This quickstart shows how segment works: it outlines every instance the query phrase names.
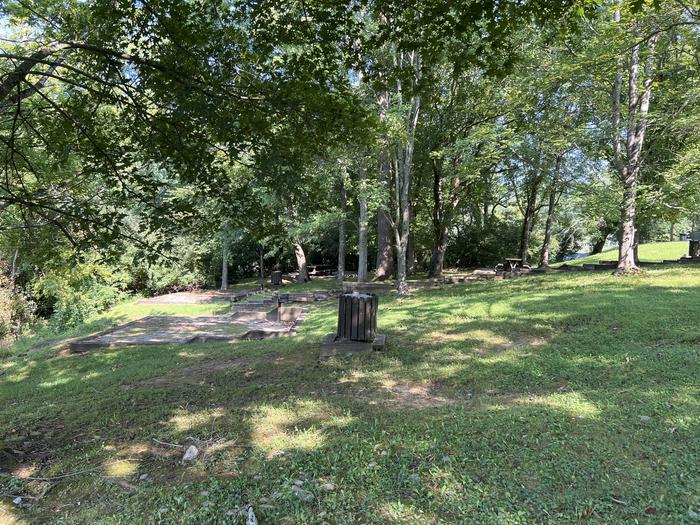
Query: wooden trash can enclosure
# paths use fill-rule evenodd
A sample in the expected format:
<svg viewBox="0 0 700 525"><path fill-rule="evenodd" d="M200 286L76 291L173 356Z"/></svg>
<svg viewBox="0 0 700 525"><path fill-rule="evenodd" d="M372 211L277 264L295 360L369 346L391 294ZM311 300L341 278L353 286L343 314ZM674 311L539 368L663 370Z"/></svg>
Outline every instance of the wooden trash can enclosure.
<svg viewBox="0 0 700 525"><path fill-rule="evenodd" d="M275 286L279 286L283 284L282 281L282 272L280 271L273 271L271 274L271 284Z"/></svg>
<svg viewBox="0 0 700 525"><path fill-rule="evenodd" d="M326 336L321 344L320 357L328 357L339 354L384 349L386 336L377 334L378 295L374 294L363 294L355 292L343 294L339 297L337 331Z"/></svg>
<svg viewBox="0 0 700 525"><path fill-rule="evenodd" d="M689 243L689 250L688 254L690 258L695 259L700 259L700 240L690 240Z"/></svg>
<svg viewBox="0 0 700 525"><path fill-rule="evenodd" d="M356 341L368 342L373 341L376 335L378 297L374 294L364 294L354 293L341 295L339 299L339 307L337 331L337 338L342 339Z"/></svg>

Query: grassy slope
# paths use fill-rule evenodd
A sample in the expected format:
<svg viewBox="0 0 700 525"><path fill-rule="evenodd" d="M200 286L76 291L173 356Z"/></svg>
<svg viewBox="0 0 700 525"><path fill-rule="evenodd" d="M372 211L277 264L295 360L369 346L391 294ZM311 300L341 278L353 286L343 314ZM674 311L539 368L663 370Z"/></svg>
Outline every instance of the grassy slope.
<svg viewBox="0 0 700 525"><path fill-rule="evenodd" d="M404 301L388 297L380 299L380 329L388 335L388 351L316 362L319 339L335 327L335 308L331 303L312 312L296 338L243 343L121 349L60 358L42 350L20 359L0 359L0 466L19 475L49 476L94 469L59 481L31 508L19 509L7 497L0 499L0 514L21 523L244 523L235 512L248 501L255 503L260 524L455 523L513 524L528 523L697 523L689 512L700 512L700 326L700 270L693 268L655 270L636 277L616 278L606 274L552 275L424 290ZM230 440L208 450L192 467L178 464L182 450L153 442L188 443L187 438ZM1 494L28 494L50 485L7 477L0 478ZM177 381L143 382L203 363L214 367L206 374L187 372ZM289 488L297 478L313 497L303 502ZM12 450L24 451L23 470L9 460ZM334 492L321 491L323 481L336 484Z"/></svg>
<svg viewBox="0 0 700 525"><path fill-rule="evenodd" d="M66 338L76 338L81 337L122 324L129 321L150 315L171 315L190 316L211 315L225 313L230 310L228 303L197 304L191 305L165 304L138 304L139 298L122 303L92 319L88 322L59 334L45 329L29 337L24 337L11 348L0 348L0 358L23 353L40 349L55 349L62 345Z"/></svg>
<svg viewBox="0 0 700 525"><path fill-rule="evenodd" d="M687 254L688 248L688 241L676 241L674 242L663 242L640 244L639 249L639 257L641 261L648 262L659 262L665 260L677 259ZM618 248L607 249L602 254L593 255L567 262L570 265L579 265L591 263L597 263L602 260L607 261L617 260L618 256Z"/></svg>

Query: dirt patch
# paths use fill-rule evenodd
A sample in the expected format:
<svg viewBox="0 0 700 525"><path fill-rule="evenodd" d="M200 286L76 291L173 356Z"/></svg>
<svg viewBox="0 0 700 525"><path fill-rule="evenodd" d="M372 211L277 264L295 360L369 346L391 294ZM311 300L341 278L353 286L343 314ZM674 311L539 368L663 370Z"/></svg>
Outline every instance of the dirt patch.
<svg viewBox="0 0 700 525"><path fill-rule="evenodd" d="M197 291L179 292L157 296L140 300L139 304L195 304L226 303L259 292L259 289L250 289L250 290L234 292L210 291Z"/></svg>
<svg viewBox="0 0 700 525"><path fill-rule="evenodd" d="M402 408L414 409L435 408L441 407L457 403L458 399L444 397L437 394L434 385L428 382L396 381L387 381L383 386L385 390L391 393L392 397L387 400L388 404Z"/></svg>
<svg viewBox="0 0 700 525"><path fill-rule="evenodd" d="M186 368L176 370L167 375L149 379L136 383L122 386L126 389L131 389L139 387L165 387L183 385L196 385L202 383L211 376L223 371L233 368L244 368L260 361L257 359L246 357L241 357L233 359L221 361L217 360L203 362Z"/></svg>

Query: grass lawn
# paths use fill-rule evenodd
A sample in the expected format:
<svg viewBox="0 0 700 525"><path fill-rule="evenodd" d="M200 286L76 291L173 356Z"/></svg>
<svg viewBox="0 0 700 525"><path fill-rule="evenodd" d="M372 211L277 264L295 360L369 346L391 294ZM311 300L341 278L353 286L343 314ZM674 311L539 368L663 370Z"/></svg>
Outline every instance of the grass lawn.
<svg viewBox="0 0 700 525"><path fill-rule="evenodd" d="M676 241L672 242L662 242L639 244L639 260L645 262L660 262L664 260L678 259L687 254L689 245L687 241ZM579 266L580 265L597 263L601 261L610 261L618 259L618 248L612 248L604 251L600 254L592 255L582 258L566 262L566 264ZM565 263L551 265L555 267Z"/></svg>
<svg viewBox="0 0 700 525"><path fill-rule="evenodd" d="M634 277L617 278L606 273L548 275L416 291L411 298L380 297L379 327L389 338L386 352L316 361L321 336L335 329L335 303L313 307L297 337L243 343L137 347L67 355L46 349L0 360L0 523L132 524L246 523L238 511L250 501L261 524L351 524L700 523L700 268L656 269ZM183 446L196 445L201 453L192 464L182 465ZM106 317L128 319L139 306L123 305ZM12 496L37 497L13 504ZM161 312L173 307L151 305Z"/></svg>

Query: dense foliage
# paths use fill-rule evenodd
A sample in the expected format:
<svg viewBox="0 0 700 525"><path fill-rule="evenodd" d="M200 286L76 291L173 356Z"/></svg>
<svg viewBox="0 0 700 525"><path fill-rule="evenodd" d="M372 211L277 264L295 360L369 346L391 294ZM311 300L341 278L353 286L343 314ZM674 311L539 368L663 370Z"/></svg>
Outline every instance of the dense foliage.
<svg viewBox="0 0 700 525"><path fill-rule="evenodd" d="M697 134L700 98L698 10L692 5L670 0L620 3L535 0L520 3L480 1L461 4L432 1L250 2L244 0L54 1L9 0L0 5L0 136L3 161L0 183L0 256L5 263L7 297L28 297L25 308L62 326L75 324L133 292L149 294L195 286L227 286L227 280L263 274L273 268L296 271L304 281L308 262L341 265L364 279L371 268L379 280L394 275L402 293L409 273L423 271L438 277L445 267L492 266L508 255L542 265L620 242L620 271L635 270L636 245L645 241L672 239L695 228L700 185Z"/></svg>

